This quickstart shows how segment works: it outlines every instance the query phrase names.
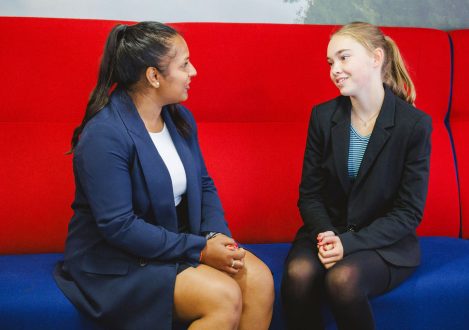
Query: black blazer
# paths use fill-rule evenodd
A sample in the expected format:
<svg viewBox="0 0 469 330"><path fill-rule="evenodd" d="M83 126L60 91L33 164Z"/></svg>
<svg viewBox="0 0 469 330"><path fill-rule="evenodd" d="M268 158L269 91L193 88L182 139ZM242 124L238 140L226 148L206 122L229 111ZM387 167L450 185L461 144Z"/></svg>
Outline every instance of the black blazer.
<svg viewBox="0 0 469 330"><path fill-rule="evenodd" d="M298 204L304 225L297 233L297 238L308 237L316 241L316 235L321 232L331 230L338 234L344 247L344 255L363 250L375 249L386 261L399 266L417 266L420 260L420 250L415 230L421 220L427 193L431 144L430 139L432 128L430 116L416 109L392 93L390 89L385 86L385 95L382 107L373 130L356 179L352 182L348 176L348 158L351 118L351 103L349 97L340 96L313 109L309 125Z"/></svg>

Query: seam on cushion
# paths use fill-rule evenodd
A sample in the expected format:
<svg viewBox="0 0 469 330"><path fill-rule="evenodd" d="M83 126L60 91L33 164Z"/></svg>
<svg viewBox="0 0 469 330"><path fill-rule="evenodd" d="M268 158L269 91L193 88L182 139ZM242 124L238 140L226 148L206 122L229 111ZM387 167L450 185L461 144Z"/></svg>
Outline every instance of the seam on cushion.
<svg viewBox="0 0 469 330"><path fill-rule="evenodd" d="M453 157L454 164L456 173L457 186L458 190L459 214L459 238L463 238L463 232L462 209L462 203L460 189L460 184L458 166L456 151L453 137L450 123L450 119L452 104L453 87L454 77L454 47L450 32L447 34L450 48L450 85L448 107L447 112L444 119L444 123L449 135Z"/></svg>

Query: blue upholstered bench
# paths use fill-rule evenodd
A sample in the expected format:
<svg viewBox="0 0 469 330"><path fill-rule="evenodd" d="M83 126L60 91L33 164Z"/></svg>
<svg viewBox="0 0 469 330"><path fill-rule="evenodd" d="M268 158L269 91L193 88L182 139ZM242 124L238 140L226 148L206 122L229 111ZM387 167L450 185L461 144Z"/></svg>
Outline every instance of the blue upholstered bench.
<svg viewBox="0 0 469 330"><path fill-rule="evenodd" d="M419 269L403 284L391 292L371 300L378 329L452 329L469 329L469 240L440 237L422 237L421 241L422 251L422 263ZM52 273L55 263L62 258L62 254L32 254L30 255L10 255L0 256L0 324L2 329L14 330L25 329L68 329L95 329L92 323L79 313L62 294L55 284ZM283 268L283 263L290 247L288 243L244 245L266 262L274 274L276 294L275 308L271 329L284 329L279 291ZM327 319L327 329L335 329L334 324L329 313Z"/></svg>

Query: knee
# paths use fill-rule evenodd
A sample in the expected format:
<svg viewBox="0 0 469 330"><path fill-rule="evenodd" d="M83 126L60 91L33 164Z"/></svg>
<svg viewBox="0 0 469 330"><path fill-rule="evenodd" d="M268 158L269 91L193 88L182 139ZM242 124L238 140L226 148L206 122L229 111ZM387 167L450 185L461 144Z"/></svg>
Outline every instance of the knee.
<svg viewBox="0 0 469 330"><path fill-rule="evenodd" d="M238 324L241 315L243 302L242 299L242 293L240 288L238 284L234 281L227 282L222 283L212 292L216 297L216 308L212 312L230 324Z"/></svg>
<svg viewBox="0 0 469 330"><path fill-rule="evenodd" d="M289 263L286 268L285 278L289 281L295 282L302 282L309 281L313 276L313 270L311 265L309 261L305 259L301 259L297 260L294 260Z"/></svg>
<svg viewBox="0 0 469 330"><path fill-rule="evenodd" d="M289 294L294 294L296 291L298 294L309 292L309 288L313 287L314 283L318 278L318 274L309 260L305 259L298 259L289 262L285 268L285 272L282 283L282 288L283 292L288 291Z"/></svg>
<svg viewBox="0 0 469 330"><path fill-rule="evenodd" d="M263 265L264 266L257 269L255 269L253 274L251 274L248 289L252 291L255 294L249 295L256 297L256 304L260 304L262 306L267 306L271 307L273 305L275 293L274 292L274 282L272 274L267 266Z"/></svg>
<svg viewBox="0 0 469 330"><path fill-rule="evenodd" d="M348 267L333 267L326 276L325 283L325 289L330 299L333 303L350 304L359 301L367 296L361 292L356 272L352 269Z"/></svg>

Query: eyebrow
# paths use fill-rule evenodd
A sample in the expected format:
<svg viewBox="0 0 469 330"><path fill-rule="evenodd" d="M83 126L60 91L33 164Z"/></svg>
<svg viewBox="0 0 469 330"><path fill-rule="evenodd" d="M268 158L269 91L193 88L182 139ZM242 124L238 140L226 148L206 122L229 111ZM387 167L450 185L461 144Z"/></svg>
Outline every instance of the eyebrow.
<svg viewBox="0 0 469 330"><path fill-rule="evenodd" d="M339 55L344 52L349 51L351 50L349 49L340 49L342 50L338 50L334 55L337 55L335 56ZM330 59L330 57L327 57L327 59Z"/></svg>

